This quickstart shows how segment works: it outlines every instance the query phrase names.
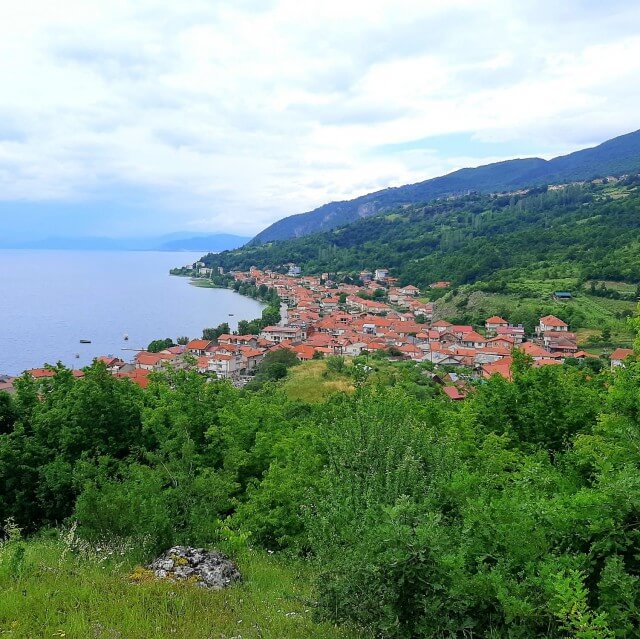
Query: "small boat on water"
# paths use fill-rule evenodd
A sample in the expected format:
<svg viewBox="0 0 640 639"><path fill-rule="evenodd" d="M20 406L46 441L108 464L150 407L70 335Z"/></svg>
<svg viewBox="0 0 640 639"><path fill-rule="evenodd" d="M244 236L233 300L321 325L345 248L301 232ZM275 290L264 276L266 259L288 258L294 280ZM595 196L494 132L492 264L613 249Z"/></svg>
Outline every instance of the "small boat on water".
<svg viewBox="0 0 640 639"><path fill-rule="evenodd" d="M77 359L80 357L79 353L76 353L75 356L76 360Z"/></svg>
<svg viewBox="0 0 640 639"><path fill-rule="evenodd" d="M91 342L91 340L85 339L79 339L80 343L85 344L90 344Z"/></svg>
<svg viewBox="0 0 640 639"><path fill-rule="evenodd" d="M231 317L235 315L233 313L229 313L230 318Z"/></svg>
<svg viewBox="0 0 640 639"><path fill-rule="evenodd" d="M124 334L123 339L125 340L123 341L128 341L129 337L128 334Z"/></svg>

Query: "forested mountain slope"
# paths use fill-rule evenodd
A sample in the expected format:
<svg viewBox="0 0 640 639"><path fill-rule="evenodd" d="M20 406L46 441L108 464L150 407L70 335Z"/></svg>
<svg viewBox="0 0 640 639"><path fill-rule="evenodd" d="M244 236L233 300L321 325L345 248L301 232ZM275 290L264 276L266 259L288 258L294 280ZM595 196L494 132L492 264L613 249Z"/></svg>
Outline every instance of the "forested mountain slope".
<svg viewBox="0 0 640 639"><path fill-rule="evenodd" d="M389 188L348 201L332 202L309 212L287 217L275 223L257 235L252 242L256 244L295 237L300 237L316 232L332 229L401 205L425 202L444 196L464 194L469 191L492 193L548 184L587 180L606 176L637 172L640 168L640 130L610 140L596 147L583 150L547 161L539 158L516 159L474 168L465 168L444 176L396 188Z"/></svg>
<svg viewBox="0 0 640 639"><path fill-rule="evenodd" d="M551 190L540 188L521 195L503 196L475 195L438 201L425 205L410 205L330 231L302 238L261 245L253 245L203 258L207 265L244 270L253 265L262 268L277 268L289 262L296 262L307 273L334 272L352 272L379 267L389 268L402 284L410 283L423 287L436 280L445 279L461 284L505 278L553 269L556 277L598 278L634 282L640 281L640 179L636 176L622 180L569 186Z"/></svg>

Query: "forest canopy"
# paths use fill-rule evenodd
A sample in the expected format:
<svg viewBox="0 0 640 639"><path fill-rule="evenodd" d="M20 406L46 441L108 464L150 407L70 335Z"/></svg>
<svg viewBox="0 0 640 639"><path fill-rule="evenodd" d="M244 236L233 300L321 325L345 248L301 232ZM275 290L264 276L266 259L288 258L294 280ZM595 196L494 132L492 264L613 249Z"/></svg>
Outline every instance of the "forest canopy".
<svg viewBox="0 0 640 639"><path fill-rule="evenodd" d="M248 245L238 250L206 255L203 259L207 266L247 271L251 266L279 269L291 261L298 264L306 274L333 273L350 273L357 277L361 270L385 266L401 283L424 287L435 281L448 280L456 284L499 281L548 270L555 276L640 282L640 219L637 214L640 204L640 177L634 176L612 182L567 185L561 188L540 187L524 193L500 196L474 194L417 205L407 205L328 232L261 245Z"/></svg>

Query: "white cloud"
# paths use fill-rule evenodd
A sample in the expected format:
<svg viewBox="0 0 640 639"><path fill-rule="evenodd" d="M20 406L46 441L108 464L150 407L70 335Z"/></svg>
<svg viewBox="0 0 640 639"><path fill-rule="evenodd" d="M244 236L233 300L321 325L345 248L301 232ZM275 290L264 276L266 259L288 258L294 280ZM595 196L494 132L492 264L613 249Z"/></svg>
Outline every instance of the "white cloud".
<svg viewBox="0 0 640 639"><path fill-rule="evenodd" d="M308 210L327 201L356 196L369 190L421 180L462 166L504 158L499 153L446 155L411 151L380 154L373 149L462 132L477 140L514 142L553 156L639 127L637 111L640 95L640 36L636 35L640 6L624 1L603 6L586 0L502 2L399 0L247 1L215 3L191 0L171 5L155 0L67 1L62 9L46 0L25 0L0 6L0 199L12 201L90 201L107 193L117 203L119 193L145 193L147 210L159 209L172 228L217 229L253 233L284 215Z"/></svg>

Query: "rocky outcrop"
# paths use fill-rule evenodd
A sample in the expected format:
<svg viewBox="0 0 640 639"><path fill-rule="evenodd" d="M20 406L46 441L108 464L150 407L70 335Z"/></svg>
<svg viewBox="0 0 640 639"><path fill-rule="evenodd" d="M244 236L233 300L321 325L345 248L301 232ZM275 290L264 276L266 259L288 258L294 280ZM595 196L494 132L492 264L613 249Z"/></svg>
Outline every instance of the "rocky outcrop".
<svg viewBox="0 0 640 639"><path fill-rule="evenodd" d="M223 553L203 549L180 546L174 546L146 567L158 578L176 581L189 581L200 587L218 590L243 580L235 564Z"/></svg>

